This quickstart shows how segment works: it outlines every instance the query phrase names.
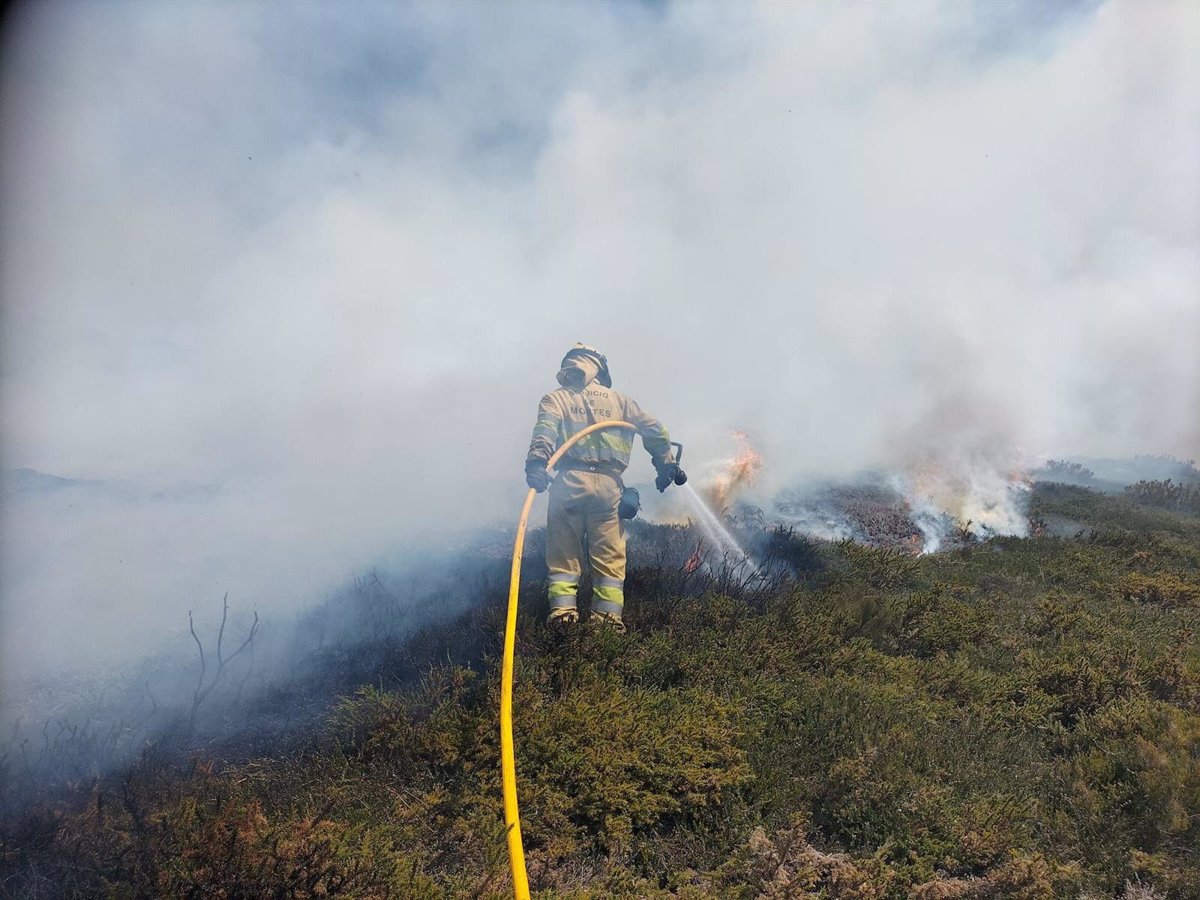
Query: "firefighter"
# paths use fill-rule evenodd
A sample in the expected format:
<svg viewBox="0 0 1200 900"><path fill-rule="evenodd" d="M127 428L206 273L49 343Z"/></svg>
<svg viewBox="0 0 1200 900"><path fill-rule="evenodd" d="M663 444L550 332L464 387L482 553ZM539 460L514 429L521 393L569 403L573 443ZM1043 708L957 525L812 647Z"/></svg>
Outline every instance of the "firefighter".
<svg viewBox="0 0 1200 900"><path fill-rule="evenodd" d="M605 429L592 433L574 445L556 465L557 475L552 484L545 463L561 444L587 426L607 420L627 421L636 427L658 473L656 484L663 491L679 471L666 428L630 398L613 389L607 359L593 347L578 343L563 357L557 377L560 388L542 397L525 466L527 484L540 493L550 487L546 543L546 554L549 573L549 625L568 625L579 621L577 592L584 565L585 547L592 580L591 619L623 632L624 581L626 572L626 536L618 510L625 489L621 477L629 463L634 438L627 429Z"/></svg>

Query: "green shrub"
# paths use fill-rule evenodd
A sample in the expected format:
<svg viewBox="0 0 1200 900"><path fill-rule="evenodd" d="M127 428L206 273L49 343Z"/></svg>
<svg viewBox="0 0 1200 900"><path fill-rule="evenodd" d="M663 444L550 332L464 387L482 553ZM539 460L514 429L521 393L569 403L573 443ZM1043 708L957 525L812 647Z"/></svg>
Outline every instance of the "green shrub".
<svg viewBox="0 0 1200 900"><path fill-rule="evenodd" d="M1188 580L1168 572L1150 575L1134 572L1126 575L1122 579L1120 591L1124 600L1168 606L1181 606L1200 607L1200 581Z"/></svg>

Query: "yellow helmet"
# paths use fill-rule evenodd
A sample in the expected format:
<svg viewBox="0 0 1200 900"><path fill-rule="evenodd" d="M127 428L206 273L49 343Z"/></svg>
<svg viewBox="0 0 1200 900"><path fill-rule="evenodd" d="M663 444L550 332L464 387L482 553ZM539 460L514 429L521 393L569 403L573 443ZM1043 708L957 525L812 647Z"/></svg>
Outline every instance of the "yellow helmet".
<svg viewBox="0 0 1200 900"><path fill-rule="evenodd" d="M596 380L605 387L613 387L606 357L596 348L582 343L576 343L574 347L565 354L560 364L560 368L564 367L573 356L587 356L598 364L599 370Z"/></svg>

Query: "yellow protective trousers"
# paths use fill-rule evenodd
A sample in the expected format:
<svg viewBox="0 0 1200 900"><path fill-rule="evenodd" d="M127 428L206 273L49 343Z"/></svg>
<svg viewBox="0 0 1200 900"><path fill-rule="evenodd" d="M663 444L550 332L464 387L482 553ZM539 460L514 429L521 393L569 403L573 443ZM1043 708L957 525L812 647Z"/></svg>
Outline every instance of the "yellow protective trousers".
<svg viewBox="0 0 1200 900"><path fill-rule="evenodd" d="M549 576L548 592L551 609L575 609L586 547L593 588L592 613L605 613L621 619L624 603L623 587L626 571L626 539L623 525L618 515L618 507L623 487L619 478L598 466L562 470L550 486L546 554Z"/></svg>

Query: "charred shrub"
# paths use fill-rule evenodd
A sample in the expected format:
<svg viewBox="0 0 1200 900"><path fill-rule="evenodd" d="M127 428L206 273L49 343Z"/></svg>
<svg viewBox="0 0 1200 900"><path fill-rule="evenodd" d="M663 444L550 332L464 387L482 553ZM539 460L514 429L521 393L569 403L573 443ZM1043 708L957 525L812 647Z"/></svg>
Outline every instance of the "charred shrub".
<svg viewBox="0 0 1200 900"><path fill-rule="evenodd" d="M771 560L795 575L806 575L819 572L825 567L821 543L796 531L795 527L780 525L758 533L753 549L757 558Z"/></svg>

